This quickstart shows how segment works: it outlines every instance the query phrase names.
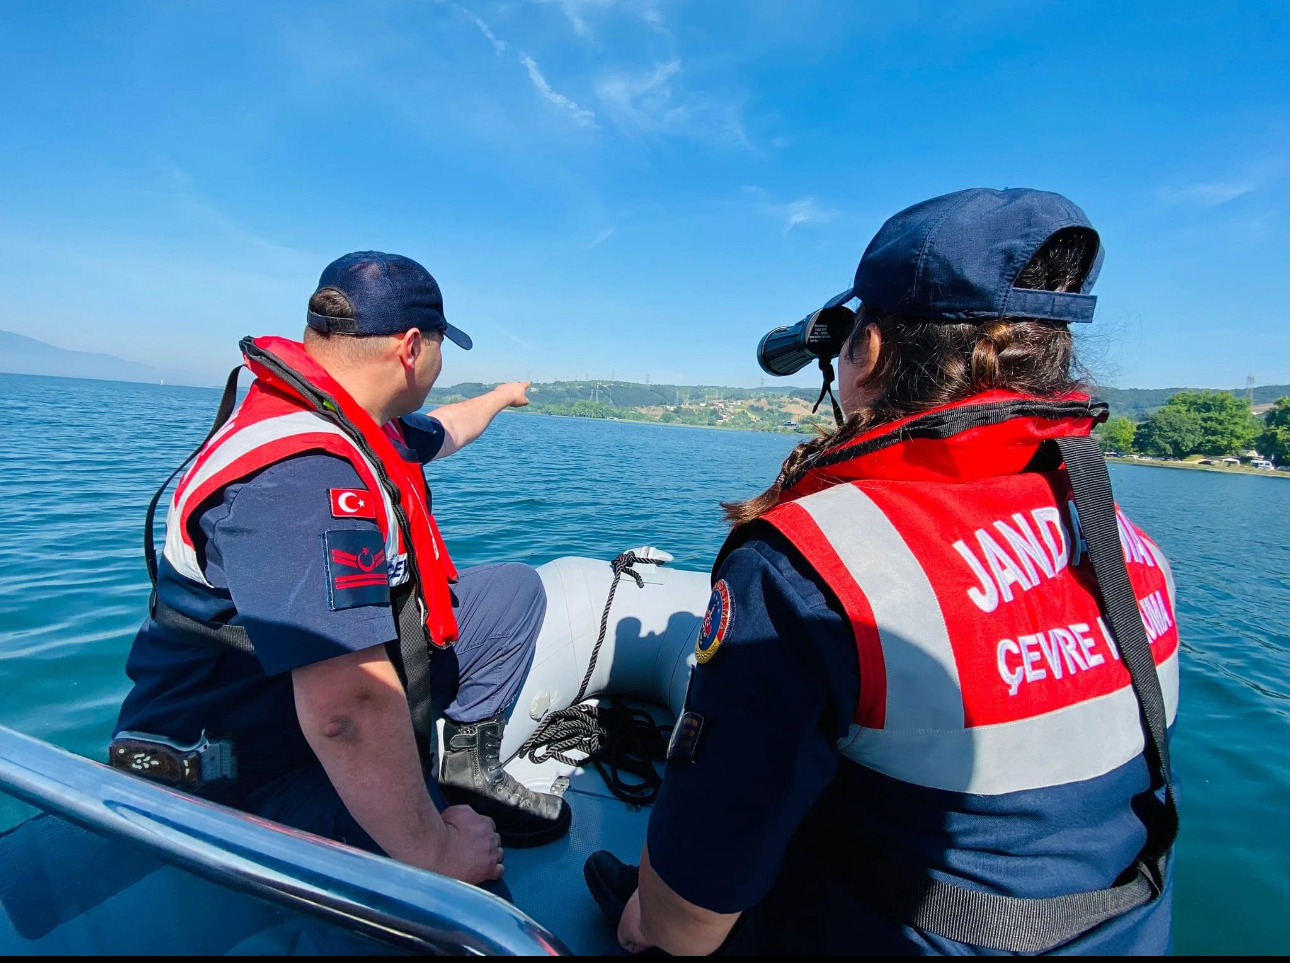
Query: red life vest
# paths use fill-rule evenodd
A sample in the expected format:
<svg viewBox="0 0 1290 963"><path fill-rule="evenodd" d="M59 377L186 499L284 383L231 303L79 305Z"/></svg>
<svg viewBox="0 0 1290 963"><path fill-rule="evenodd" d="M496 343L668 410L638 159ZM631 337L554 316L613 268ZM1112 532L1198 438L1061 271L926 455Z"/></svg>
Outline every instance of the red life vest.
<svg viewBox="0 0 1290 963"><path fill-rule="evenodd" d="M378 426L367 412L296 342L281 337L263 337L250 342L244 361L257 378L233 417L205 444L177 486L167 515L165 556L179 574L209 587L193 544L198 513L208 499L224 488L274 463L308 451L324 451L350 462L369 492L378 494L382 503L375 519L383 537L392 588L414 579L428 635L436 646L448 645L458 637L449 586L458 577L428 506L424 475L419 464L402 458L391 439L401 439L396 425Z"/></svg>
<svg viewBox="0 0 1290 963"><path fill-rule="evenodd" d="M1107 773L1144 752L1139 707L1107 626L1064 469L1029 470L1045 440L1091 432L1092 414L1083 395L1048 401L994 391L874 430L828 453L784 493L780 504L761 519L785 535L843 604L859 655L860 695L849 732L838 749L855 763L904 782L950 791L993 795L1072 783ZM1126 564L1154 656L1170 724L1177 711L1178 673L1172 575L1160 549L1117 510Z"/></svg>

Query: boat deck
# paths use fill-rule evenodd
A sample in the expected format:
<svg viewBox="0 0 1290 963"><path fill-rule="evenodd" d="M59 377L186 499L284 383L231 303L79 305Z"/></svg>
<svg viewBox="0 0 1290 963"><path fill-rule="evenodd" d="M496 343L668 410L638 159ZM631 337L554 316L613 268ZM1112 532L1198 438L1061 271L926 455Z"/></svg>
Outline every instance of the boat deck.
<svg viewBox="0 0 1290 963"><path fill-rule="evenodd" d="M485 893L401 865L199 802L18 736L8 762L29 773L59 771L66 778L62 802L0 834L0 955L385 955L398 952L398 941L384 939L388 919L400 933L417 914L431 916L421 931L450 935L458 924L472 936L461 946L492 946L492 952L535 945L516 914ZM590 853L605 848L626 861L637 862L645 836L650 809L616 799L595 768L573 768L552 760L540 766L516 760L507 768L526 785L544 791L559 782L574 814L569 835L544 847L507 851L505 879L519 908L578 955L618 955L614 930L593 901L583 879L583 866ZM95 809L67 805L84 787ZM198 876L180 866L217 866L219 871ZM338 907L319 915L319 901ZM50 788L40 794L51 801L59 794ZM21 754L29 748L39 754L28 761ZM131 842L132 826L141 833Z"/></svg>
<svg viewBox="0 0 1290 963"><path fill-rule="evenodd" d="M546 790L555 778L566 774L570 784L563 794L572 809L572 824L568 836L556 842L529 850L507 850L505 878L518 907L563 940L577 955L606 955L621 953L614 930L592 899L584 881L583 865L590 854L604 848L629 864L637 864L645 840L650 808L626 803L614 796L594 767L571 769L553 761L540 766L524 761L514 761L506 768L530 788ZM655 712L656 721L663 721L661 712Z"/></svg>

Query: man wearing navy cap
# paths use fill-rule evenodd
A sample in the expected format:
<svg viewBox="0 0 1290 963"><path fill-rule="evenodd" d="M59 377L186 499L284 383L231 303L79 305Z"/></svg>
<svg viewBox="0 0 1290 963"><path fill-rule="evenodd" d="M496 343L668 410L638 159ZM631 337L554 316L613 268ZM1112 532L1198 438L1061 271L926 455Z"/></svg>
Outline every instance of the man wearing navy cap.
<svg viewBox="0 0 1290 963"><path fill-rule="evenodd" d="M269 818L477 884L502 876L502 845L542 844L567 832L570 810L560 797L531 792L505 773L498 756L505 717L530 664L547 603L535 570L520 564L485 565L456 573L435 522L421 465L453 454L478 437L502 409L527 405L527 382L506 383L480 397L418 413L441 370L443 339L470 350L471 338L446 321L440 288L424 267L405 257L360 251L328 265L309 303L303 343L273 337L243 340L242 351L257 380L231 419L231 389L217 424L174 490L162 555L148 558L155 585L151 614L134 642L126 670L135 684L121 710L111 761ZM445 719L441 770L431 769L437 717Z"/></svg>

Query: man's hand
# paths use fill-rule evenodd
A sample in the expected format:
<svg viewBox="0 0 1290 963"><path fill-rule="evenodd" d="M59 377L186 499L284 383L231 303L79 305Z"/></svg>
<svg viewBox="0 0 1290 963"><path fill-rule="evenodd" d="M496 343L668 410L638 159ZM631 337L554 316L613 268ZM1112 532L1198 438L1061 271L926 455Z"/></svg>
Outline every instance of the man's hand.
<svg viewBox="0 0 1290 963"><path fill-rule="evenodd" d="M466 804L446 808L441 814L445 830L442 840L442 847L433 870L472 884L502 878L504 852L492 819L477 813Z"/></svg>
<svg viewBox="0 0 1290 963"><path fill-rule="evenodd" d="M507 407L521 408L526 406L530 403L526 393L531 385L531 381L504 383L493 390L499 394Z"/></svg>
<svg viewBox="0 0 1290 963"><path fill-rule="evenodd" d="M293 669L292 677L297 715L306 740L319 759L339 797L355 820L392 859L475 883L500 876L500 843L491 821L462 806L438 814L427 791L404 689L382 645Z"/></svg>

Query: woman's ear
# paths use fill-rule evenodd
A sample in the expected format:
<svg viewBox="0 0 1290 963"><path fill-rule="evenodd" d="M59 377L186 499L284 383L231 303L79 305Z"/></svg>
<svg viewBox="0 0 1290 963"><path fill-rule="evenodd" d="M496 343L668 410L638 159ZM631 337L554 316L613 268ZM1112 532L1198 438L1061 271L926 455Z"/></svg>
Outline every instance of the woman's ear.
<svg viewBox="0 0 1290 963"><path fill-rule="evenodd" d="M854 342L850 347L854 362L852 369L852 389L860 390L870 379L877 366L882 344L882 337L878 325L869 322L854 337Z"/></svg>
<svg viewBox="0 0 1290 963"><path fill-rule="evenodd" d="M849 417L873 402L874 389L872 385L873 376L877 366L882 345L882 337L877 324L870 323L855 331L841 354L837 368L839 400L844 413Z"/></svg>

